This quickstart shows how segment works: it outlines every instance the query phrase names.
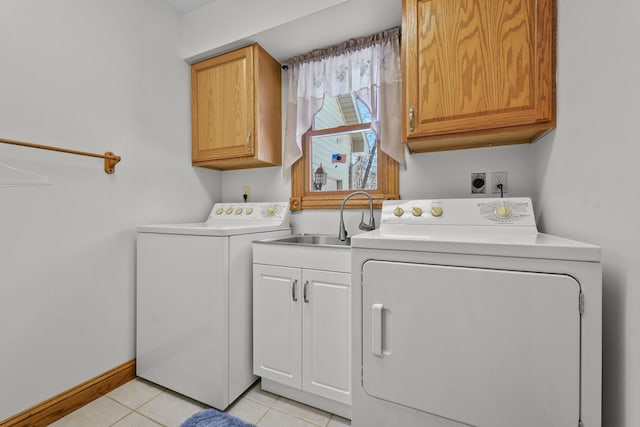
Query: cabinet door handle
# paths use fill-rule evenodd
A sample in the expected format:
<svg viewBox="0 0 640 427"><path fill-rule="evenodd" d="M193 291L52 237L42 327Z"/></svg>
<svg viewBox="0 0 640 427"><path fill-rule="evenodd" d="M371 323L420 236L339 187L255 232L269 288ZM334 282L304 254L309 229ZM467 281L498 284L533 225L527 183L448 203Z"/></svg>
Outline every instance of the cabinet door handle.
<svg viewBox="0 0 640 427"><path fill-rule="evenodd" d="M298 300L298 298L296 296L296 291L297 279L295 279L294 281L293 279L291 291L292 295L292 300L295 302L299 301Z"/></svg>
<svg viewBox="0 0 640 427"><path fill-rule="evenodd" d="M384 304L373 304L371 308L371 350L374 355L381 357L383 356L383 345L382 341L383 325L382 326L383 318L382 314L383 314Z"/></svg>
<svg viewBox="0 0 640 427"><path fill-rule="evenodd" d="M409 110L409 129L412 133L414 130L414 110L415 109L411 108Z"/></svg>
<svg viewBox="0 0 640 427"><path fill-rule="evenodd" d="M305 303L308 303L309 301L307 291L309 283L309 281L305 281L303 289L303 299Z"/></svg>
<svg viewBox="0 0 640 427"><path fill-rule="evenodd" d="M246 140L245 146L246 144L246 149L249 150L251 149L250 143L251 137L251 133L248 133Z"/></svg>

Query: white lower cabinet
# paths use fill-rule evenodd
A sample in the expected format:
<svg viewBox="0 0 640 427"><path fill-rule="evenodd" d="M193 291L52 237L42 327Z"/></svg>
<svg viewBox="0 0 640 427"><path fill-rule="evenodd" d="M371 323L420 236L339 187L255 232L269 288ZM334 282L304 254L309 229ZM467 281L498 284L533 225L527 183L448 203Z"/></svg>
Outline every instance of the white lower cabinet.
<svg viewBox="0 0 640 427"><path fill-rule="evenodd" d="M296 388L301 388L302 366L301 350L302 346L302 329L301 314L302 304L299 297L300 293L301 269L254 264L253 295L253 358L254 374Z"/></svg>
<svg viewBox="0 0 640 427"><path fill-rule="evenodd" d="M350 319L350 274L339 272L258 264L254 264L253 288L254 326L254 373L266 379L350 406L351 400L350 371L351 348Z"/></svg>

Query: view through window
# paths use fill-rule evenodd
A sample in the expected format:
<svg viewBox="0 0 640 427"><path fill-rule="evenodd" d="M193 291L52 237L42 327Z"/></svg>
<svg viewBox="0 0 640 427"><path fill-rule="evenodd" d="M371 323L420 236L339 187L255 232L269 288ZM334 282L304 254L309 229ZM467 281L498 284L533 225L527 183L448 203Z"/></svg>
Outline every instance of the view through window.
<svg viewBox="0 0 640 427"><path fill-rule="evenodd" d="M375 133L370 130L371 122L371 113L363 102L353 95L341 95L334 97L326 95L322 109L315 115L313 127L309 134L309 166L307 172L308 191L321 192L363 190L378 190L378 146Z"/></svg>

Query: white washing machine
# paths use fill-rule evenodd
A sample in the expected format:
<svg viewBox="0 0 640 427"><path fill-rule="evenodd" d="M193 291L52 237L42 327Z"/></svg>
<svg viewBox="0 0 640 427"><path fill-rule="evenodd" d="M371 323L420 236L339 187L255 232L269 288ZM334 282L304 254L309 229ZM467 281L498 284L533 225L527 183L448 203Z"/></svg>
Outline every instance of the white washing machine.
<svg viewBox="0 0 640 427"><path fill-rule="evenodd" d="M531 200L527 198L390 201L384 201L380 229L352 237L352 300L353 371L352 427L454 427L469 426L492 427L601 427L601 315L602 289L601 248L537 232Z"/></svg>
<svg viewBox="0 0 640 427"><path fill-rule="evenodd" d="M136 375L216 408L223 410L257 379L252 372L252 241L289 235L289 203L219 203L214 206L206 223L139 226L137 240L136 359Z"/></svg>

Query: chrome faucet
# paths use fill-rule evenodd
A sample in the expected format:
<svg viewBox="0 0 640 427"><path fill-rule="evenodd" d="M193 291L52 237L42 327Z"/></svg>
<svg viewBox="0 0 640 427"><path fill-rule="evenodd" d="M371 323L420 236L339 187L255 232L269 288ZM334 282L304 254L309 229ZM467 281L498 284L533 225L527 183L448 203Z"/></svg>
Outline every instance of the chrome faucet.
<svg viewBox="0 0 640 427"><path fill-rule="evenodd" d="M347 237L347 232L344 224L343 215L344 207L347 201L352 197L356 195L362 195L367 196L369 200L370 216L368 224L364 223L364 212L363 210L361 221L359 225L359 230L370 231L375 229L375 222L373 212L373 199L370 194L364 191L356 191L349 194L343 199L340 210L340 221L338 239L341 241L345 241Z"/></svg>

